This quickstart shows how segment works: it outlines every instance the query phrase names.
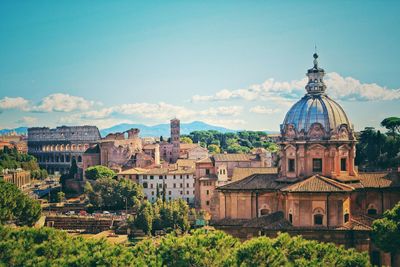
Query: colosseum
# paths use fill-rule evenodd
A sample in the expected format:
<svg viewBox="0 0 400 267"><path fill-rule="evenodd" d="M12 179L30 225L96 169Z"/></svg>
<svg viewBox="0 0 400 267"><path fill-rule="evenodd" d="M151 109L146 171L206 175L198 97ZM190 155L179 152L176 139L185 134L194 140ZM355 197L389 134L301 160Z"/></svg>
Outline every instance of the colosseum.
<svg viewBox="0 0 400 267"><path fill-rule="evenodd" d="M101 138L99 130L96 126L62 126L54 129L51 129L47 127L34 127L28 129L28 153L36 157L41 168L44 168L51 174L58 172L62 174L68 172L72 162L75 160L80 171L78 174L81 178L82 160L83 153L93 144L98 142Z"/></svg>

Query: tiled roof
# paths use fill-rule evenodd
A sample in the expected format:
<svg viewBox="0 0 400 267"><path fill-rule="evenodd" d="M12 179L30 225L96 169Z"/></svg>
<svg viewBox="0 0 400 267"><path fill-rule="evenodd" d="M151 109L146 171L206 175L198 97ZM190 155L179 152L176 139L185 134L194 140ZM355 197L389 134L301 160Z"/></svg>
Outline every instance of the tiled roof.
<svg viewBox="0 0 400 267"><path fill-rule="evenodd" d="M282 189L282 191L291 192L346 192L354 190L354 188L348 185L343 184L328 178L318 175L314 175L302 181L288 186Z"/></svg>
<svg viewBox="0 0 400 267"><path fill-rule="evenodd" d="M400 176L398 172L392 172L390 173L386 172L383 172L379 173L360 173L359 175L360 181L363 187L366 188L376 188L395 187L400 187Z"/></svg>
<svg viewBox="0 0 400 267"><path fill-rule="evenodd" d="M368 216L360 214L361 215L356 215L352 214L350 220L340 227L337 228L340 230L352 230L369 231L373 228L371 228L372 222L376 219Z"/></svg>
<svg viewBox="0 0 400 267"><path fill-rule="evenodd" d="M241 167L236 167L233 169L232 180L233 181L237 181L254 174L274 174L278 173L278 171L276 167L247 167L249 168Z"/></svg>
<svg viewBox="0 0 400 267"><path fill-rule="evenodd" d="M286 185L276 182L277 174L255 174L245 178L241 180L235 181L225 185L218 187L218 190L224 191L225 190L250 190L265 191L278 190Z"/></svg>
<svg viewBox="0 0 400 267"><path fill-rule="evenodd" d="M184 166L193 168L194 170L195 166L195 162L196 162L195 160L185 159L178 159L176 163L178 167L184 167Z"/></svg>
<svg viewBox="0 0 400 267"><path fill-rule="evenodd" d="M206 157L206 158L201 159L195 162L198 163L212 163L212 161L210 157Z"/></svg>
<svg viewBox="0 0 400 267"><path fill-rule="evenodd" d="M251 159L251 155L245 154L215 154L214 156L213 154L214 161L250 161Z"/></svg>
<svg viewBox="0 0 400 267"><path fill-rule="evenodd" d="M143 169L141 168L132 168L118 173L118 175L124 175L137 174L156 175L178 174L192 174L196 171L192 168L179 168L177 169L159 168Z"/></svg>
<svg viewBox="0 0 400 267"><path fill-rule="evenodd" d="M190 144L184 143L180 143L180 149L182 150L186 150L195 148L200 146L199 144L195 143Z"/></svg>

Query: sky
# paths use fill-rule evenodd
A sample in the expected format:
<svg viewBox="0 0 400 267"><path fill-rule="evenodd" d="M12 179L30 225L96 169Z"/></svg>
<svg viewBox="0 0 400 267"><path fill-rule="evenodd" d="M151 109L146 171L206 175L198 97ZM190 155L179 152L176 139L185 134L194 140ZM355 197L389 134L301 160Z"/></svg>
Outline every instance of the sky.
<svg viewBox="0 0 400 267"><path fill-rule="evenodd" d="M137 1L0 1L0 129L25 126L95 125L102 129L123 122L151 125L167 122L175 116L183 122L200 121L233 129L277 131L287 111L305 93L306 71L311 68L315 46L319 55L319 66L326 70L327 93L342 106L357 130L370 126L379 128L380 121L389 116L400 116L400 28L400 1L325 1L318 4L314 1Z"/></svg>

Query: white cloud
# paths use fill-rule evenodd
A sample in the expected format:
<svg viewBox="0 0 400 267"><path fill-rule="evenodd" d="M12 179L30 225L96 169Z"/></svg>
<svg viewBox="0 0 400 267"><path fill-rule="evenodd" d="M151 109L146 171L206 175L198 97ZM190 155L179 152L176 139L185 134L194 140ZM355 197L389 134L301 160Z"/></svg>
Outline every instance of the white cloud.
<svg viewBox="0 0 400 267"><path fill-rule="evenodd" d="M174 117L180 118L182 120L194 120L199 118L197 117L234 116L239 116L243 108L239 106L223 106L214 108L214 107L199 111L190 109L183 106L174 105L161 102L159 103L140 103L122 104L122 105L105 108L98 110L91 110L77 115L83 119L101 119L108 118L113 115L117 116L120 115L129 115L136 116L147 119L150 119L161 122L167 121Z"/></svg>
<svg viewBox="0 0 400 267"><path fill-rule="evenodd" d="M9 97L5 97L2 99L0 99L0 110L13 109L27 110L29 105L29 101L21 97L14 97L16 98Z"/></svg>
<svg viewBox="0 0 400 267"><path fill-rule="evenodd" d="M31 107L30 111L37 112L63 112L80 111L84 111L90 109L94 104L94 102L87 100L82 97L72 96L68 94L57 93L53 94L44 97L38 105Z"/></svg>
<svg viewBox="0 0 400 267"><path fill-rule="evenodd" d="M192 102L220 101L229 100L240 99L248 101L261 100L269 101L285 105L291 105L295 99L297 99L306 92L304 88L307 82L307 78L285 82L276 81L273 79L269 79L262 83L251 85L247 88L243 89L231 90L224 89L212 95L203 96L198 95L192 96ZM384 100L400 99L400 89L391 89L375 84L362 83L358 80L351 77L343 77L336 72L326 73L325 81L327 88L327 93L335 99L351 101L361 101Z"/></svg>
<svg viewBox="0 0 400 267"><path fill-rule="evenodd" d="M30 126L36 123L38 119L35 117L25 116L15 122L19 124L21 125L28 126Z"/></svg>
<svg viewBox="0 0 400 267"><path fill-rule="evenodd" d="M276 109L268 108L264 106L256 106L252 108L251 107L250 112L258 114L275 114L281 112L281 110L277 108Z"/></svg>

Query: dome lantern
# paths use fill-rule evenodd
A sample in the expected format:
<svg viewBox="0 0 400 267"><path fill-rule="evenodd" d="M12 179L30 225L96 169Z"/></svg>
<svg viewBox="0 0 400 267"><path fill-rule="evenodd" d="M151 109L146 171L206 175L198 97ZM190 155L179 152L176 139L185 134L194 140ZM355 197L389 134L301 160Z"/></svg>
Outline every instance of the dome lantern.
<svg viewBox="0 0 400 267"><path fill-rule="evenodd" d="M325 93L326 87L323 80L323 75L324 77L325 73L323 69L318 67L318 54L314 52L313 58L314 56L313 64L314 64L313 68L309 69L306 75L307 75L309 79L307 84L305 88L306 89L308 94L321 94Z"/></svg>

